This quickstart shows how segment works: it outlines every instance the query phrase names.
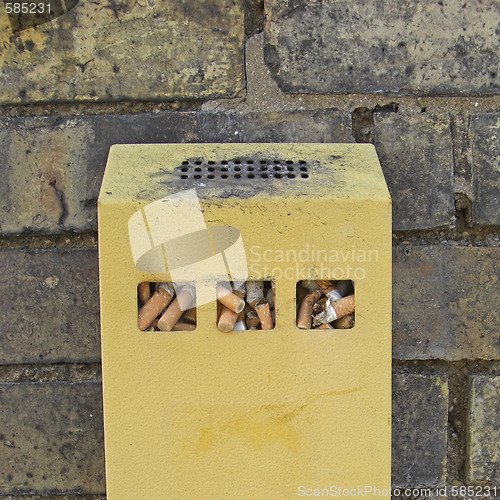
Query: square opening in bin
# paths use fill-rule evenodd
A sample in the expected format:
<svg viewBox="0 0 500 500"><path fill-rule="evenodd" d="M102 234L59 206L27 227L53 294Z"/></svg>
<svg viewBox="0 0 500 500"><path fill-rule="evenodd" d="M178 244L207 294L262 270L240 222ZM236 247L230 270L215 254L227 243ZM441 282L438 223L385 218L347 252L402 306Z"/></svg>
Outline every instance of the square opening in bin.
<svg viewBox="0 0 500 500"><path fill-rule="evenodd" d="M355 321L355 305L354 284L352 280L340 280L336 281L328 280L302 280L297 283L296 290L296 324L298 328L303 330L320 329L348 329L353 328Z"/></svg>
<svg viewBox="0 0 500 500"><path fill-rule="evenodd" d="M244 281L222 282L217 285L217 326L220 331L225 332L248 330L272 330L275 326L275 286L273 281L253 280Z"/></svg>
<svg viewBox="0 0 500 500"><path fill-rule="evenodd" d="M196 297L196 289L194 283L190 282L182 283L160 282L156 283L152 282L143 282L138 285L138 326L140 331L193 331L196 327L196 309L195 305Z"/></svg>

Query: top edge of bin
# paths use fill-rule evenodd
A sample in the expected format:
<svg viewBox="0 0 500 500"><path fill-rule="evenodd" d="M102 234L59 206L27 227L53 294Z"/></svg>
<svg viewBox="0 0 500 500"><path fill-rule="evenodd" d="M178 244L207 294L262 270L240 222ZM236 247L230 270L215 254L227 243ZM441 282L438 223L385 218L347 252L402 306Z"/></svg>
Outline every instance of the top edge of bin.
<svg viewBox="0 0 500 500"><path fill-rule="evenodd" d="M151 201L194 188L201 199L225 198L268 198L281 197L294 198L308 196L319 198L354 198L391 200L374 146L370 144L265 143L215 144L184 143L180 144L124 144L111 146L99 198L99 203L119 203L134 200Z"/></svg>

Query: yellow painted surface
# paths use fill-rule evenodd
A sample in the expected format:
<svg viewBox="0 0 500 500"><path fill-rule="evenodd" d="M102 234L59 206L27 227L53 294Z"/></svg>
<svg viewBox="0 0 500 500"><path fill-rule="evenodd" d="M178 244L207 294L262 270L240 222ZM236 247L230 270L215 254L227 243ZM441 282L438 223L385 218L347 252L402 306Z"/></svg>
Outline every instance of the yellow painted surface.
<svg viewBox="0 0 500 500"><path fill-rule="evenodd" d="M108 499L287 499L323 490L348 489L361 488L367 498L390 498L380 492L370 495L370 488L390 489L391 309L391 203L374 148L370 145L312 144L175 144L167 145L119 145L111 148L99 200L99 238L104 408ZM198 306L198 326L195 332L140 332L137 327L137 284L143 281L167 281L170 274L146 274L135 269L128 236L128 219L143 206L195 186L207 226L224 225L240 229L251 278L276 280L276 326L274 330L221 333L216 326L216 301ZM298 330L295 325L295 286L299 280L329 278L327 271L355 282L356 322L352 330ZM308 179L255 179L251 182L220 181L204 182L182 181L174 170L187 158L214 159L255 158L306 160L310 163Z"/></svg>

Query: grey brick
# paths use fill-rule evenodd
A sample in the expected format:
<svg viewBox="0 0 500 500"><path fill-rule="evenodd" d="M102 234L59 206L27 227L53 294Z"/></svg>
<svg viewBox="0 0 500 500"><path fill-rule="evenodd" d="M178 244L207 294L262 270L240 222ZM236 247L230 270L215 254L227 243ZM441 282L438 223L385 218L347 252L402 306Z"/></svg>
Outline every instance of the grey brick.
<svg viewBox="0 0 500 500"><path fill-rule="evenodd" d="M244 88L244 59L243 54L244 24L242 3L234 0L201 0L196 3L196 8L189 3L166 0L160 2L115 0L107 4L81 1L71 10L57 19L34 28L12 33L6 16L1 17L0 42L2 49L0 69L8 85L3 85L0 102L133 99L193 99L234 96ZM54 0L50 6L60 5L60 1Z"/></svg>
<svg viewBox="0 0 500 500"><path fill-rule="evenodd" d="M448 383L446 375L401 374L397 373L393 377L392 441L392 486L396 488L411 487L434 486L443 485L446 481L447 447L448 393Z"/></svg>
<svg viewBox="0 0 500 500"><path fill-rule="evenodd" d="M471 120L471 144L474 194L474 201L472 209L472 218L474 223L478 225L500 225L500 113L488 113L474 116Z"/></svg>
<svg viewBox="0 0 500 500"><path fill-rule="evenodd" d="M454 221L454 205L452 155L452 146L449 117L444 115L425 114L405 115L390 113L375 113L375 144L393 201L393 230L423 229L447 225Z"/></svg>
<svg viewBox="0 0 500 500"><path fill-rule="evenodd" d="M11 494L100 493L105 491L102 409L102 395L100 382L89 381L76 383L62 382L28 383L0 383L0 421L2 453L2 466L0 470L0 495Z"/></svg>
<svg viewBox="0 0 500 500"><path fill-rule="evenodd" d="M59 362L88 362L100 360L99 305L97 251L93 250L60 250L15 250L0 252L0 306L3 318L0 328L0 347L1 351L0 364L7 364Z"/></svg>
<svg viewBox="0 0 500 500"><path fill-rule="evenodd" d="M312 112L227 114L204 112L141 114L123 116L104 115L64 119L50 118L17 118L0 120L0 177L6 181L0 184L0 232L13 234L28 230L46 233L96 228L96 203L109 148L112 144L135 143L206 142L352 142L349 115L332 110Z"/></svg>
<svg viewBox="0 0 500 500"><path fill-rule="evenodd" d="M495 485L500 485L500 376L473 376L471 382L469 404L469 419L467 431L467 445L468 477L469 481L486 481Z"/></svg>
<svg viewBox="0 0 500 500"><path fill-rule="evenodd" d="M430 95L462 95L493 94L500 92L500 65L497 28L500 6L495 2L449 0L445 2L384 0L372 2L342 0L333 2L324 2L320 0L271 0L266 2L265 47L265 59L279 85L285 92L322 94L335 93L372 93Z"/></svg>
<svg viewBox="0 0 500 500"><path fill-rule="evenodd" d="M500 258L500 248L474 247L420 246L405 245L393 247L393 356L397 359L442 359L449 360L472 359L500 359L500 313L497 299L500 295L500 281L498 275L498 262Z"/></svg>

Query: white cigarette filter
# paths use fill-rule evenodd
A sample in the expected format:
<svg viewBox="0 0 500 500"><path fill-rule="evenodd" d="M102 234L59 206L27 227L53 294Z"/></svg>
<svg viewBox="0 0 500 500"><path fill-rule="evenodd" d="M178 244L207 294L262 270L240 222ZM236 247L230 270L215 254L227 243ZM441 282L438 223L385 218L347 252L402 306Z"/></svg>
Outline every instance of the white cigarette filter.
<svg viewBox="0 0 500 500"><path fill-rule="evenodd" d="M342 298L342 296L338 290L339 289L334 289L329 292L326 295L332 302L338 300Z"/></svg>
<svg viewBox="0 0 500 500"><path fill-rule="evenodd" d="M236 323L234 326L233 331L242 331L247 330L245 323L243 320L241 320L237 322Z"/></svg>
<svg viewBox="0 0 500 500"><path fill-rule="evenodd" d="M252 305L256 301L264 298L264 285L262 281L246 281L247 297L247 302Z"/></svg>
<svg viewBox="0 0 500 500"><path fill-rule="evenodd" d="M233 281L233 289L234 291L238 291L242 293L242 296L244 296L246 292L246 282L244 281ZM229 288L229 286L226 287Z"/></svg>

